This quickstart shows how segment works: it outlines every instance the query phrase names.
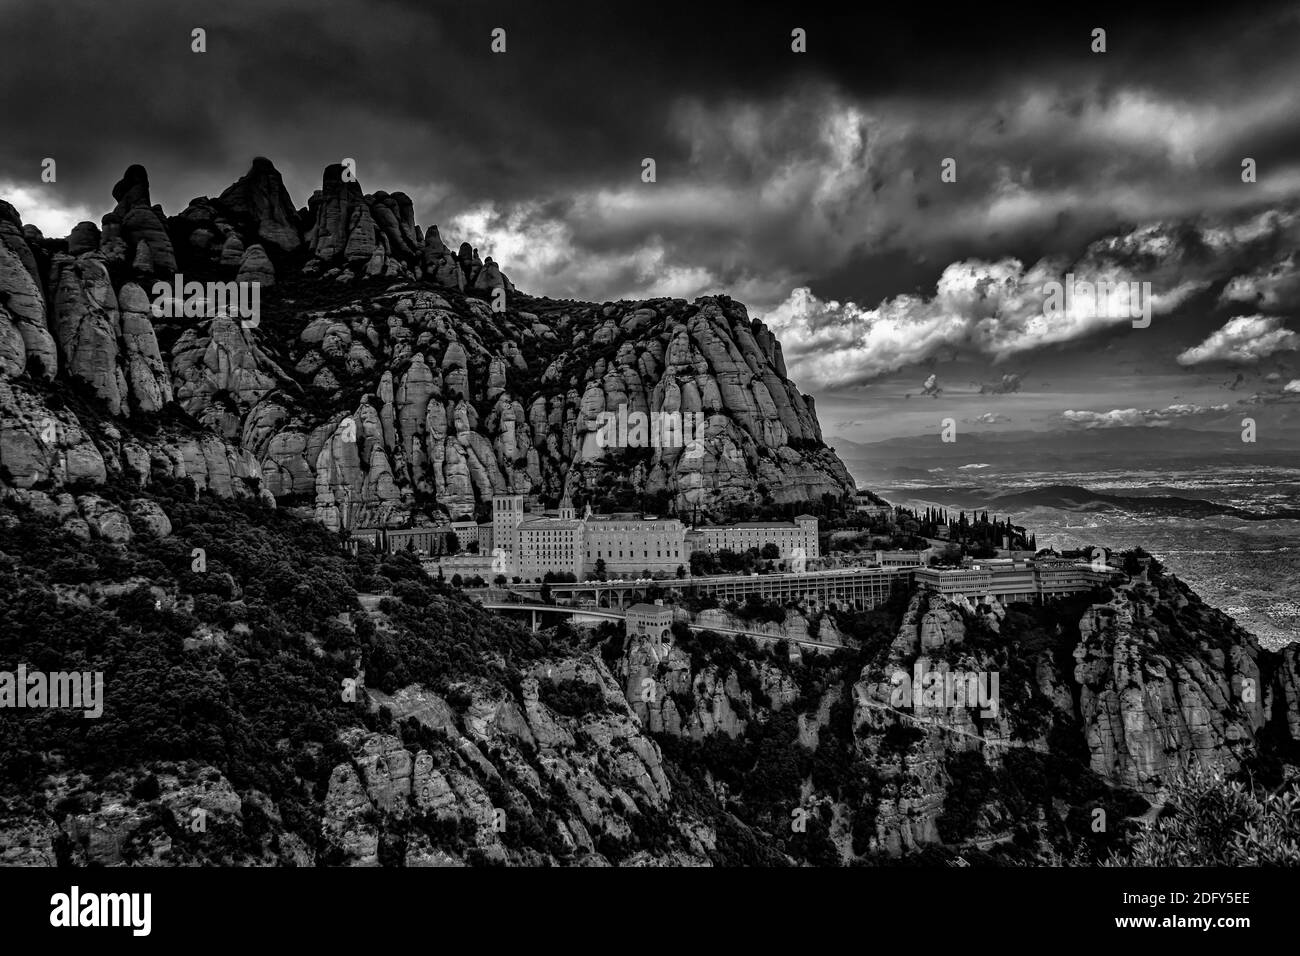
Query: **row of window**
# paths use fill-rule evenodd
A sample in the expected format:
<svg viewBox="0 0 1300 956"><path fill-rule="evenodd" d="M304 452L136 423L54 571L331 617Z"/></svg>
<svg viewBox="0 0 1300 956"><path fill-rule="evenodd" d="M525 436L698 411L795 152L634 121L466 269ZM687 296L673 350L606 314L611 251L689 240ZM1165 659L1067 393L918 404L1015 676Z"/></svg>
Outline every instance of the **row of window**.
<svg viewBox="0 0 1300 956"><path fill-rule="evenodd" d="M778 534L720 535L705 535L711 543L716 543L725 547L731 542L744 542L750 544L775 540L813 540L816 536L799 532Z"/></svg>
<svg viewBox="0 0 1300 956"><path fill-rule="evenodd" d="M665 554L662 550L657 549L655 553L656 558L680 558L680 552L675 549L669 554ZM595 551L595 559L608 558L613 559L615 556L612 550L606 555L600 548ZM635 552L629 548L626 558L635 559ZM624 550L620 549L617 555L618 558L625 558ZM586 555L589 560L592 559L592 550L588 548ZM643 549L643 558L649 558L649 553L648 549Z"/></svg>

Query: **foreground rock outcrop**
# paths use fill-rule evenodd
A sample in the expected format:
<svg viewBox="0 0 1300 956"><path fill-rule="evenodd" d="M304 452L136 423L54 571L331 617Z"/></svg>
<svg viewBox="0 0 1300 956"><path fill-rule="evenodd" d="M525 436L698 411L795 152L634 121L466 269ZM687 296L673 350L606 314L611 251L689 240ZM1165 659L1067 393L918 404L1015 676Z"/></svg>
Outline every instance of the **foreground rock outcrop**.
<svg viewBox="0 0 1300 956"><path fill-rule="evenodd" d="M59 433L64 460L84 444L113 475L74 489L22 486L0 501L0 607L17 660L64 661L105 674L103 709L89 737L79 716L0 708L7 745L0 782L0 858L17 865L764 865L877 863L902 854L1038 864L1078 851L1093 860L1122 845L1135 820L1156 812L1170 783L1190 767L1275 781L1300 732L1300 678L1294 646L1274 654L1155 565L1133 581L1039 606L946 600L915 590L870 611L790 610L782 621L747 604L699 611L695 623L754 635L690 630L679 620L662 644L609 625L595 633L559 628L535 635L428 578L413 555L352 554L316 524L284 511L193 493L128 440L115 448L97 422ZM972 681L931 683L935 673Z"/></svg>

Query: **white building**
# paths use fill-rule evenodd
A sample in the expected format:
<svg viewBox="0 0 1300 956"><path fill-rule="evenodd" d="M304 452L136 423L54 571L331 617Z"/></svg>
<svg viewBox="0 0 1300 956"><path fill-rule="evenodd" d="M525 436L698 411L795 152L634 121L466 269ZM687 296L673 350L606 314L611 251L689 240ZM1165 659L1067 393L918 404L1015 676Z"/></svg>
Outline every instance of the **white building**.
<svg viewBox="0 0 1300 956"><path fill-rule="evenodd" d="M491 554L491 523L480 524L473 520L451 521L451 529L456 535L461 551L466 552L473 550L470 544L477 544L479 553L487 555Z"/></svg>
<svg viewBox="0 0 1300 956"><path fill-rule="evenodd" d="M874 555L874 563L881 567L917 567L927 565L930 557L933 553L933 549L928 549L921 551L898 550L894 551L875 550Z"/></svg>
<svg viewBox="0 0 1300 956"><path fill-rule="evenodd" d="M674 618L673 608L663 605L661 600L653 604L641 603L635 604L627 610L625 620L625 631L628 636L644 636L649 637L657 653L663 653L665 644L671 645L672 638L671 629Z"/></svg>
<svg viewBox="0 0 1300 956"><path fill-rule="evenodd" d="M583 517L576 517L570 497L563 498L557 513L530 512L522 495L499 495L492 498L492 524L473 526L471 522L458 522L452 526L460 537L462 524L479 528L480 553L493 558L493 573L533 580L549 572L573 574L579 580L600 566L610 576L634 577L654 573L675 574L679 567L687 567L693 550L719 551L724 547L739 553L771 543L778 547L782 559L816 559L819 555L817 518L803 514L793 521L741 522L729 525L696 527L689 531L679 519L628 513L593 515L589 507Z"/></svg>
<svg viewBox="0 0 1300 956"><path fill-rule="evenodd" d="M627 514L589 515L585 520L585 567L594 571L597 561L603 561L606 572L613 575L637 576L646 571L675 573L677 568L689 565L685 526L678 519Z"/></svg>
<svg viewBox="0 0 1300 956"><path fill-rule="evenodd" d="M515 529L513 542L515 549L514 564L519 569L513 572L528 580L543 576L548 572L570 572L580 579L583 573L584 521L576 519L571 499L566 495L561 502L558 515L554 517L543 515L525 517Z"/></svg>
<svg viewBox="0 0 1300 956"><path fill-rule="evenodd" d="M1015 561L1004 559L972 562L970 566L955 569L933 568L917 568L914 573L914 580L922 587L945 596L996 600L1002 603L1033 602L1039 599L1080 592L1110 583L1118 573L1112 569L1102 569L1083 563L1071 562Z"/></svg>
<svg viewBox="0 0 1300 956"><path fill-rule="evenodd" d="M752 548L761 549L770 542L778 547L782 559L801 557L808 561L819 559L818 518L807 514L798 516L792 521L743 521L725 525L693 527L688 535L691 551L702 550L715 552L725 549L742 554Z"/></svg>

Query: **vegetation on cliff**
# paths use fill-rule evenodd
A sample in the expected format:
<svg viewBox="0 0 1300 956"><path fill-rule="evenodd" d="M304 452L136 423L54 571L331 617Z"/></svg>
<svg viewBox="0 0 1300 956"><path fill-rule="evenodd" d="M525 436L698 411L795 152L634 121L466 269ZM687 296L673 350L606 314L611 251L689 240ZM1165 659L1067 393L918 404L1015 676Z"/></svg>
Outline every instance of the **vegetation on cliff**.
<svg viewBox="0 0 1300 956"><path fill-rule="evenodd" d="M347 552L337 535L280 509L198 493L187 483L158 478L149 491L98 485L95 493L130 517L134 534L125 544L78 536L55 519L11 501L0 505L0 668L103 671L107 703L99 720L60 710L1 710L0 837L9 858L73 862L375 863L411 866L428 859L474 863L691 862L754 864L1016 863L1182 861L1203 852L1228 863L1292 861L1294 806L1251 789L1250 780L1275 789L1286 777L1295 745L1271 723L1240 772L1175 790L1154 829L1139 822L1150 801L1091 770L1080 710L1050 705L1041 666L1069 667L1095 594L1039 607L1014 605L996 624L973 614L959 643L930 647L931 660L1001 667L1009 750L951 745L903 721L873 726L860 708L864 676L887 667L915 609L908 593L872 611L836 611L826 620L846 641L840 652L798 655L790 645L674 629L674 659L685 679L664 696L684 719L680 729L639 729L628 710L642 684L630 664L642 650L611 625L590 638L566 625L538 635L480 609L426 576L413 556ZM1166 653L1195 655L1203 645L1228 653L1238 635L1156 566L1149 584L1153 626ZM897 853L880 838L903 825L900 808L929 806L935 834ZM139 501L153 502L170 518L170 535L154 535ZM211 824L201 833L186 826L194 805L212 809ZM639 774L644 793L617 796ZM633 751L648 769L627 777ZM576 785L592 773L594 797Z"/></svg>

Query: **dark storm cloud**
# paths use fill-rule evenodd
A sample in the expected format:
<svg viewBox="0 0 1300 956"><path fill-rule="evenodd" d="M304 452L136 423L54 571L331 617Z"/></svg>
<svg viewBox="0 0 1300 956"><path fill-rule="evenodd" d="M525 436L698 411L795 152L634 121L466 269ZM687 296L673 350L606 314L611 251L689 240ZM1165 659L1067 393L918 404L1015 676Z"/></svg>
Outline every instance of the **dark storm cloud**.
<svg viewBox="0 0 1300 956"><path fill-rule="evenodd" d="M262 153L276 161L296 202L303 205L327 163L354 156L364 188L404 189L415 198L418 220L486 247L526 289L583 297L727 290L763 310L786 300L798 285L866 303L933 282L957 258L1078 254L1087 241L1132 222L1269 204L1300 193L1294 112L1296 20L1281 13L1104 4L1063 12L1051 5L885 10L866 4L852 16L743 3L591 3L277 2L104 4L96 0L11 4L0 11L0 82L9 93L0 146L0 192L17 189L30 206L81 210L96 221L110 206L109 190L127 164L140 161L150 169L154 198L174 214L193 196L217 194ZM1261 183L1249 193L1237 179L1242 154L1261 162ZM39 186L39 163L47 155L59 161L58 186ZM940 184L937 163L948 155L958 159L958 183ZM188 35L195 25L208 29L208 54L191 54ZM793 26L808 30L809 54L788 52ZM1108 29L1108 53L1088 52L1093 26ZM508 54L490 53L489 31L507 28ZM658 183L639 181L644 156L657 159Z"/></svg>

